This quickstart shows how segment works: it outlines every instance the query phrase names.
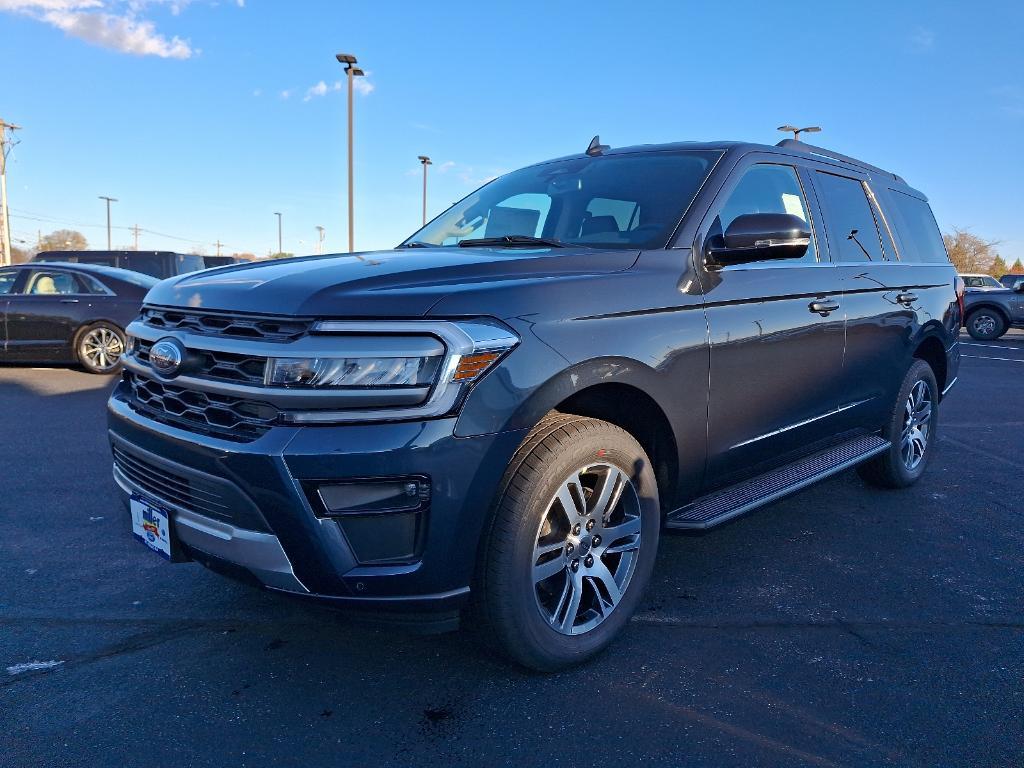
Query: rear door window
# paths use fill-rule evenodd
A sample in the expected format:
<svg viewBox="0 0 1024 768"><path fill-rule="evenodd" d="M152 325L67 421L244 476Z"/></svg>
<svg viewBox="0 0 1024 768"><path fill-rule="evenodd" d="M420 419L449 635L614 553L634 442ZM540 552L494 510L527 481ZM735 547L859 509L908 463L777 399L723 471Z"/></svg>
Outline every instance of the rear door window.
<svg viewBox="0 0 1024 768"><path fill-rule="evenodd" d="M901 261L915 263L944 263L949 261L938 225L928 203L898 190L889 190L890 207L894 214L893 218L901 244Z"/></svg>
<svg viewBox="0 0 1024 768"><path fill-rule="evenodd" d="M819 193L819 200L827 229L833 262L882 262L884 257L876 222L861 181L818 170L815 174L815 185Z"/></svg>

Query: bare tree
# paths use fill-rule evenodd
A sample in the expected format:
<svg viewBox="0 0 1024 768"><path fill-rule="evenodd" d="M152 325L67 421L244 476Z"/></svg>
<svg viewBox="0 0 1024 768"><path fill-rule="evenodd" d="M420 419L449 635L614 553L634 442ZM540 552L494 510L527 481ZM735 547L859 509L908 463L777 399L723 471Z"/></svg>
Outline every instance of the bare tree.
<svg viewBox="0 0 1024 768"><path fill-rule="evenodd" d="M966 230L954 228L952 232L942 235L951 260L959 273L989 273L998 255L996 248L1000 241L987 241L980 238Z"/></svg>
<svg viewBox="0 0 1024 768"><path fill-rule="evenodd" d="M18 264L27 262L32 258L32 254L30 252L12 245L11 250L11 256L12 264Z"/></svg>
<svg viewBox="0 0 1024 768"><path fill-rule="evenodd" d="M39 246L39 251L44 252L48 251L81 250L86 250L88 247L87 239L81 233L74 230L64 229L60 229L42 237Z"/></svg>

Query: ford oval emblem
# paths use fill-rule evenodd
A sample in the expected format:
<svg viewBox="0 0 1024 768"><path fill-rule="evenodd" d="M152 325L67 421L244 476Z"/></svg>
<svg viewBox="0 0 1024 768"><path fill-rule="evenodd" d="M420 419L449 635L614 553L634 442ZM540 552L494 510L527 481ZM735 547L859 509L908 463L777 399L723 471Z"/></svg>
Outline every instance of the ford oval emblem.
<svg viewBox="0 0 1024 768"><path fill-rule="evenodd" d="M184 348L175 338L166 338L157 341L149 350L149 362L154 371L163 377L172 377L178 373L184 359Z"/></svg>

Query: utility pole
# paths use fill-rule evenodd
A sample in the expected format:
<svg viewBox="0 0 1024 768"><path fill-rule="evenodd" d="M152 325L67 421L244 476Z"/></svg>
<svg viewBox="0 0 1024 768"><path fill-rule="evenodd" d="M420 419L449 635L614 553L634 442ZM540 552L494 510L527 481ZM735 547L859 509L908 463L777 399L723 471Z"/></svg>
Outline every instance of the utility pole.
<svg viewBox="0 0 1024 768"><path fill-rule="evenodd" d="M275 212L274 216L277 216L278 220L278 245L279 243L278 254L283 253L282 240L282 214L279 212Z"/></svg>
<svg viewBox="0 0 1024 768"><path fill-rule="evenodd" d="M353 132L353 102L354 78L358 76L364 76L365 72L360 68L355 66L357 62L356 57L349 54L339 53L335 55L338 62L345 65L345 72L347 76L348 120L348 199L349 253L354 252L354 196L353 147L354 143Z"/></svg>
<svg viewBox="0 0 1024 768"><path fill-rule="evenodd" d="M319 225L315 227L318 232L317 255L323 255L323 246L325 235L325 228Z"/></svg>
<svg viewBox="0 0 1024 768"><path fill-rule="evenodd" d="M427 221L427 168L432 162L428 156L417 156L423 167L423 189L422 212L422 222L425 227Z"/></svg>
<svg viewBox="0 0 1024 768"><path fill-rule="evenodd" d="M106 201L107 229L107 249L108 251L112 250L111 227L111 213L110 206L112 202L119 202L116 198L105 196L98 196L98 199L102 199Z"/></svg>
<svg viewBox="0 0 1024 768"><path fill-rule="evenodd" d="M136 223L133 228L134 246L134 250L137 251L139 250L139 227Z"/></svg>
<svg viewBox="0 0 1024 768"><path fill-rule="evenodd" d="M13 132L20 129L20 127L0 119L0 217L2 217L2 226L0 226L0 238L2 238L2 250L0 250L0 265L8 265L12 263L11 252L10 216L6 182L6 158L10 147L14 145ZM12 138L8 140L6 130L11 130Z"/></svg>
<svg viewBox="0 0 1024 768"><path fill-rule="evenodd" d="M218 241L215 244L217 251L216 255L221 257L221 249L223 244L221 242L218 237Z"/></svg>

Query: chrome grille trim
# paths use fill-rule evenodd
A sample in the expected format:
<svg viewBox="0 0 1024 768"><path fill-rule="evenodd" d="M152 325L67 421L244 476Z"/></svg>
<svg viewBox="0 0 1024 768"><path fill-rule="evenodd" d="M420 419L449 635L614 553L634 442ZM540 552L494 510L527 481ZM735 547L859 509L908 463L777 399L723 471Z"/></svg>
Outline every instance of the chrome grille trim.
<svg viewBox="0 0 1024 768"><path fill-rule="evenodd" d="M146 325L163 331L184 330L199 334L279 342L293 341L306 335L313 324L313 320L267 316L255 316L151 306L145 306L139 319Z"/></svg>

